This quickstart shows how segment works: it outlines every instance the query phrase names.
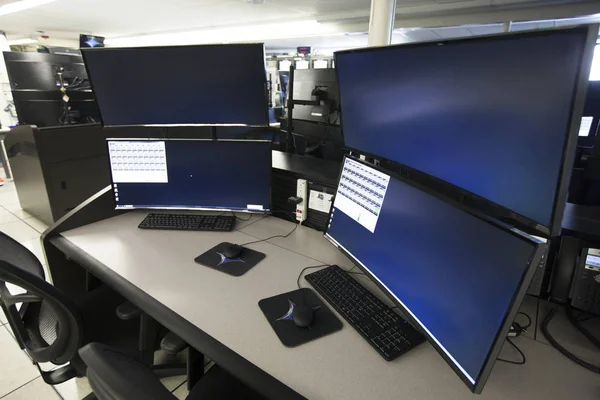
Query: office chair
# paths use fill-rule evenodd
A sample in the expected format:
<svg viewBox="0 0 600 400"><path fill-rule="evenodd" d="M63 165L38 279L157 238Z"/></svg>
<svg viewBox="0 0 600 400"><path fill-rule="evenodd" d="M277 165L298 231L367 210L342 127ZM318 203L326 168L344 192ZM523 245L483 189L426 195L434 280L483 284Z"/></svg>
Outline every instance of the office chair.
<svg viewBox="0 0 600 400"><path fill-rule="evenodd" d="M153 371L144 364L129 357L121 351L99 343L89 343L78 352L87 366L87 374L89 382L94 394L98 400L122 400L137 399L173 400L177 398L163 386ZM186 400L234 400L238 399L251 400L258 400L263 398L215 364L205 375L199 383L194 386Z"/></svg>
<svg viewBox="0 0 600 400"><path fill-rule="evenodd" d="M90 292L75 301L47 282L42 265L34 254L4 233L0 232L0 305L19 345L37 366L45 382L53 386L75 377L85 376L85 367L78 354L78 350L85 344L93 341L106 343L125 349L132 349L132 355L136 354L139 335L139 323L119 320L115 314L115 309L124 299L104 286ZM52 371L42 371L38 363L51 363L64 366ZM17 286L24 293L16 294L10 292L7 283Z"/></svg>

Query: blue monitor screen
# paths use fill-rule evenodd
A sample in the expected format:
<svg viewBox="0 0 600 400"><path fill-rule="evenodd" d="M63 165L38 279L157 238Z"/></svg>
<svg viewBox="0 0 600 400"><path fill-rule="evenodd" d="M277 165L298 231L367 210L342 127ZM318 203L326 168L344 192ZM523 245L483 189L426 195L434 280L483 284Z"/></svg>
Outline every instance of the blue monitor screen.
<svg viewBox="0 0 600 400"><path fill-rule="evenodd" d="M133 125L245 125L268 126L268 103L264 44L230 44L225 45L177 46L169 47L81 49L104 125L110 126Z"/></svg>
<svg viewBox="0 0 600 400"><path fill-rule="evenodd" d="M116 205L118 209L148 208L169 209L204 209L261 212L269 212L271 205L271 181L272 155L270 141L215 141L193 140L109 140L108 144L111 170Z"/></svg>
<svg viewBox="0 0 600 400"><path fill-rule="evenodd" d="M399 303L460 376L471 385L476 385L486 364L491 351L510 311L520 304L513 304L518 292L528 284L524 279L536 250L537 244L514 233L491 224L357 160L346 158L334 201L326 237L346 253Z"/></svg>
<svg viewBox="0 0 600 400"><path fill-rule="evenodd" d="M540 33L379 48L336 53L343 129L346 146L411 167L471 192L546 227L551 227L577 84L585 47L587 28Z"/></svg>

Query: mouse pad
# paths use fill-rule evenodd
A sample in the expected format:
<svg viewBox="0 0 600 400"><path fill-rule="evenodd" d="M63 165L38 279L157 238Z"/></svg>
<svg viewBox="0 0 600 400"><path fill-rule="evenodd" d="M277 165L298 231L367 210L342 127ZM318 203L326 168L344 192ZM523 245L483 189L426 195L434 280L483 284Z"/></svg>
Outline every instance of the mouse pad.
<svg viewBox="0 0 600 400"><path fill-rule="evenodd" d="M230 275L238 277L243 275L266 257L266 255L257 251L246 248L243 249L239 257L234 259L228 259L224 254L224 249L232 243L223 242L197 257L194 261L199 264L219 271Z"/></svg>
<svg viewBox="0 0 600 400"><path fill-rule="evenodd" d="M308 288L298 290L267 298L259 301L259 306L278 337L286 347L295 347L335 332L341 330L343 326L341 321L337 317L317 295L314 291ZM307 305L313 308L315 313L313 323L309 328L298 328L292 319L292 313L296 305Z"/></svg>

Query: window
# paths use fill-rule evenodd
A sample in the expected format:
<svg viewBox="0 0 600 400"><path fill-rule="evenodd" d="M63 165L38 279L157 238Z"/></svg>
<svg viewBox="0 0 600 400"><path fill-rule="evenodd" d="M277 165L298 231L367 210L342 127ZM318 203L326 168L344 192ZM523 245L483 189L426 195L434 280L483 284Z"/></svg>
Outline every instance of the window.
<svg viewBox="0 0 600 400"><path fill-rule="evenodd" d="M596 81L600 81L600 45L596 45L592 64L591 69L590 80Z"/></svg>

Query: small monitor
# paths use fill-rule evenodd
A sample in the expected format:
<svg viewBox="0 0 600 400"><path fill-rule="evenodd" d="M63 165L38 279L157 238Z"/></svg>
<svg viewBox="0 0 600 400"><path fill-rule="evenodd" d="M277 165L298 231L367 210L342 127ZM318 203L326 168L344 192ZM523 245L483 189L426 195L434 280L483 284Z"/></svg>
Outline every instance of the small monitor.
<svg viewBox="0 0 600 400"><path fill-rule="evenodd" d="M582 137L586 137L589 136L593 122L594 118L591 116L583 116L582 119L580 127L578 136Z"/></svg>
<svg viewBox="0 0 600 400"><path fill-rule="evenodd" d="M354 261L397 305L415 327L423 332L434 347L462 380L473 392L480 393L503 345L541 256L539 245L528 238L472 215L369 164L350 158L345 158L330 216L326 237Z"/></svg>
<svg viewBox="0 0 600 400"><path fill-rule="evenodd" d="M107 126L155 125L163 126L184 125L205 125L268 126L268 105L266 68L263 43L255 44L237 44L125 48L82 49L90 81L97 99L103 123Z"/></svg>
<svg viewBox="0 0 600 400"><path fill-rule="evenodd" d="M271 176L272 162L271 143L266 141L159 140L152 139L142 140L127 140L108 139L108 146L114 195L117 209L174 209L240 211L263 213L271 211Z"/></svg>
<svg viewBox="0 0 600 400"><path fill-rule="evenodd" d="M104 43L105 39L104 37L84 34L80 34L80 48L90 48L105 47Z"/></svg>

